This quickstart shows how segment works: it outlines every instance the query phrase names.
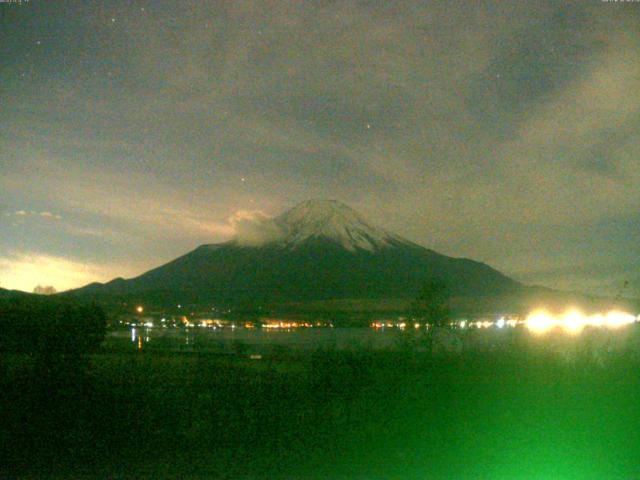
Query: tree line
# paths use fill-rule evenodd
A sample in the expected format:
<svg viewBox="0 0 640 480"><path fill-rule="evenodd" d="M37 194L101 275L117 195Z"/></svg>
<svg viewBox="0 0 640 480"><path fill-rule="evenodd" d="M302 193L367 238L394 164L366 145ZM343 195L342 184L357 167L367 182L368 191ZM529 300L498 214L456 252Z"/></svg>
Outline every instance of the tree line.
<svg viewBox="0 0 640 480"><path fill-rule="evenodd" d="M79 355L88 354L96 351L105 338L107 318L103 309L98 305L81 303L71 300L28 295L0 299L0 352L21 353L32 355Z"/></svg>

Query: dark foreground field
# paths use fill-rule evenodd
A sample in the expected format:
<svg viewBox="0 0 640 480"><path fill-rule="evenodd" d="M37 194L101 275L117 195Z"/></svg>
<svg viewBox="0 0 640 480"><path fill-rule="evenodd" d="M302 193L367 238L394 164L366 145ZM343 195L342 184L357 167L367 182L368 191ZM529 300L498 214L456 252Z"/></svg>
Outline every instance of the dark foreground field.
<svg viewBox="0 0 640 480"><path fill-rule="evenodd" d="M626 350L596 361L589 357L568 359L524 348L490 353L432 356L425 353L395 352L317 352L306 356L283 353L274 359L221 358L205 354L113 353L92 355L85 364L82 360L61 362L12 355L2 357L0 395L0 477L5 478L144 478L483 479L640 479L640 355Z"/></svg>

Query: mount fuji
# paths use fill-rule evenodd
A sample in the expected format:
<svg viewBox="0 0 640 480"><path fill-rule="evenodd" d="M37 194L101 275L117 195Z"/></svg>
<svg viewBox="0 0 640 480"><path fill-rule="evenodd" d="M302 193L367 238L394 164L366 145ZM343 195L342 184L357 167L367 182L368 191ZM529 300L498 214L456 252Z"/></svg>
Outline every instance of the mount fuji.
<svg viewBox="0 0 640 480"><path fill-rule="evenodd" d="M413 299L427 281L435 279L446 284L453 295L468 297L504 295L521 290L522 285L487 265L473 260L446 256L412 242L372 224L347 205L331 200L310 200L302 203L273 219L263 219L252 227L249 236L239 232L237 237L224 243L203 245L181 257L132 279L116 279L105 284L95 283L68 293L99 298L134 298L166 304L174 302L244 304L270 304L350 299Z"/></svg>

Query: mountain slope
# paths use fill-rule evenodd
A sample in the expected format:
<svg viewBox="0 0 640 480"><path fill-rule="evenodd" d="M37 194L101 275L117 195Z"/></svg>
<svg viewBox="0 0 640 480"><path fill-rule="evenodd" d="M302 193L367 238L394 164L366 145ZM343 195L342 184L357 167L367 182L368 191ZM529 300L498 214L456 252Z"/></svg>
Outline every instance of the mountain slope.
<svg viewBox="0 0 640 480"><path fill-rule="evenodd" d="M25 292L14 290L9 290L1 288L0 289L0 298L22 297L23 296L30 296L33 295L26 292Z"/></svg>
<svg viewBox="0 0 640 480"><path fill-rule="evenodd" d="M74 293L98 296L147 296L162 301L247 303L304 301L349 298L413 298L428 279L436 278L446 283L453 294L469 296L492 295L511 292L520 289L520 284L488 266L472 260L454 258L439 254L372 225L349 207L336 201L306 201L272 220L282 235L260 246L244 246L237 240L220 244L204 245L181 257L130 280L117 279L104 285L94 283Z"/></svg>

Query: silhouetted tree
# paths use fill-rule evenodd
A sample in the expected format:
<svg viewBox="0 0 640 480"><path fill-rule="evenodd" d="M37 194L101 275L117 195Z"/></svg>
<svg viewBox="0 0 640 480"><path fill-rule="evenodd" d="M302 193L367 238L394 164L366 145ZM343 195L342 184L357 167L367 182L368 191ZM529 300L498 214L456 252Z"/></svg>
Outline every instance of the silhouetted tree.
<svg viewBox="0 0 640 480"><path fill-rule="evenodd" d="M3 299L0 303L0 351L22 353L37 356L65 355L76 356L95 352L103 340L106 332L106 314L99 306L82 304L64 300L31 296Z"/></svg>
<svg viewBox="0 0 640 480"><path fill-rule="evenodd" d="M34 288L33 293L43 295L52 295L58 292L57 291L54 286L46 286L38 285Z"/></svg>
<svg viewBox="0 0 640 480"><path fill-rule="evenodd" d="M435 279L431 279L425 284L414 301L411 308L411 315L415 318L425 322L433 326L445 326L450 319L450 309L449 302L450 296L449 289L443 281Z"/></svg>

